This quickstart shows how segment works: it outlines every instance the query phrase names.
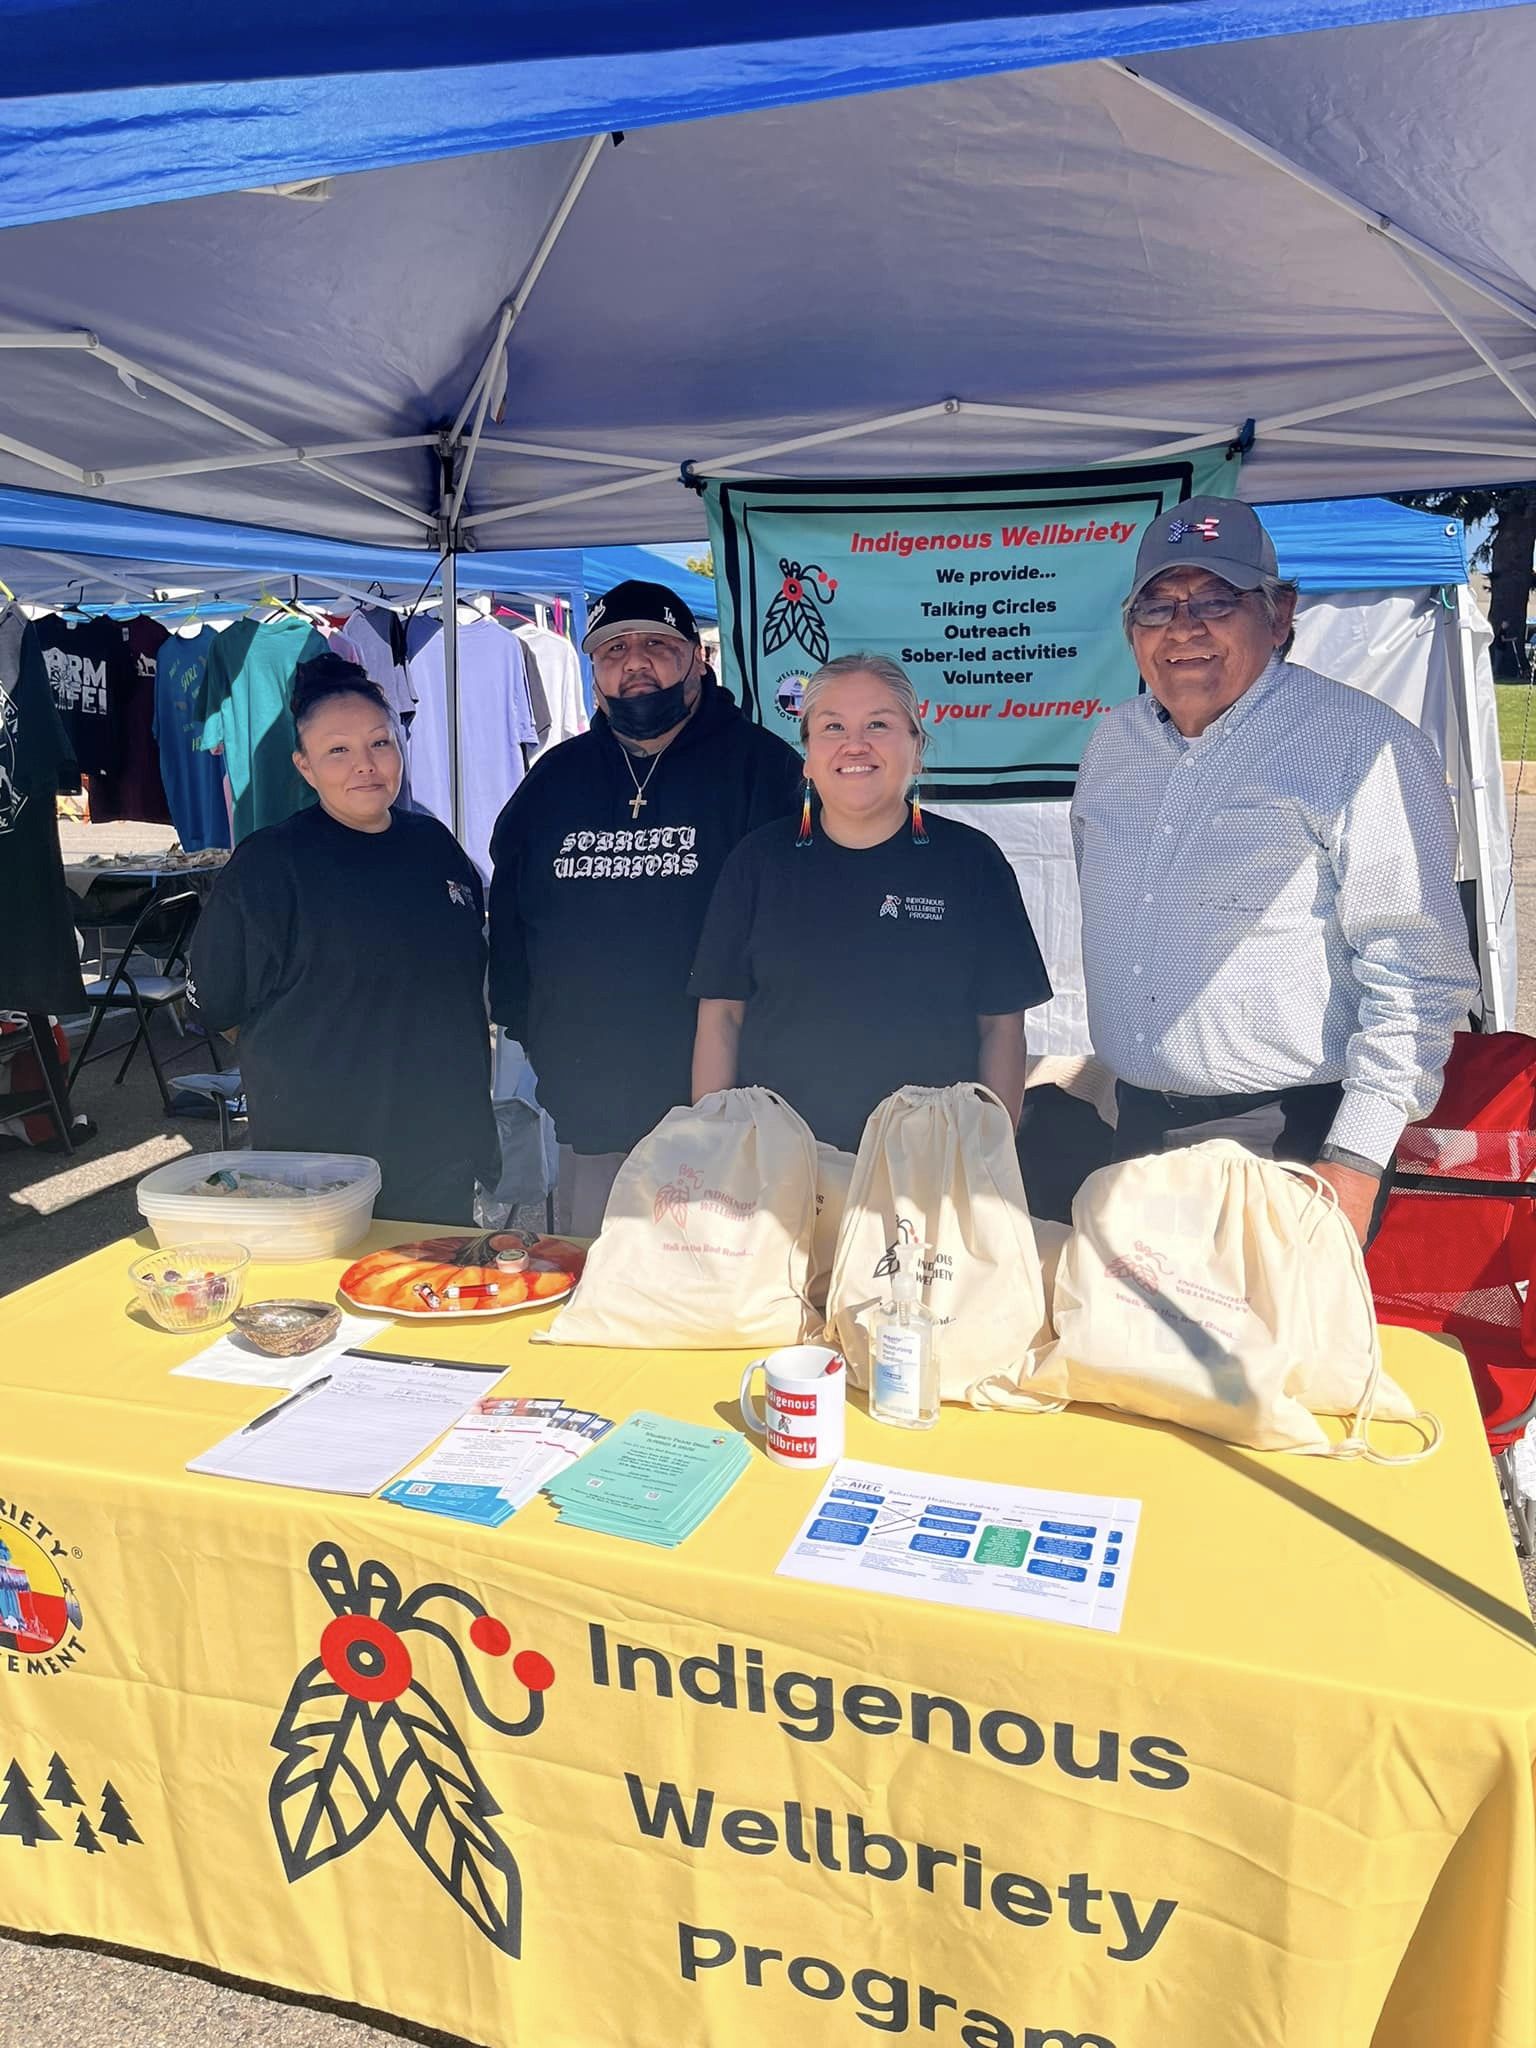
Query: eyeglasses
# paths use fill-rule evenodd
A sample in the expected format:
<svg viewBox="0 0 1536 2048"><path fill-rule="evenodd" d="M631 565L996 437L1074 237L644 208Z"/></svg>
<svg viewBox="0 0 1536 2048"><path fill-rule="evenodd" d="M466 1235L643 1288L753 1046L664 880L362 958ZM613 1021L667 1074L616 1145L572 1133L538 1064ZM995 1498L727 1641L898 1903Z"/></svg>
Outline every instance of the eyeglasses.
<svg viewBox="0 0 1536 2048"><path fill-rule="evenodd" d="M1185 609L1191 622L1213 622L1229 618L1240 608L1244 601L1242 593L1228 596L1217 596L1139 601L1132 605L1128 615L1130 624L1135 627L1164 628L1171 624L1180 609Z"/></svg>

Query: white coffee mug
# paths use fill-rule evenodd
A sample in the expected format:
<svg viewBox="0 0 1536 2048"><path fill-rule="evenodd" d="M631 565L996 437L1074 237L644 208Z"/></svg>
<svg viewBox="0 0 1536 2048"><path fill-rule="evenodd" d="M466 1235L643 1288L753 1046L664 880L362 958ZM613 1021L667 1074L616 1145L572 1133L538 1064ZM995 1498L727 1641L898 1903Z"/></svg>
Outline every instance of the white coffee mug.
<svg viewBox="0 0 1536 2048"><path fill-rule="evenodd" d="M844 1451L846 1370L839 1352L817 1344L782 1348L749 1366L741 1379L740 1403L746 1428L764 1438L768 1459L781 1466L803 1469L834 1464ZM765 1418L758 1419L752 1393L753 1379L761 1367L765 1381Z"/></svg>

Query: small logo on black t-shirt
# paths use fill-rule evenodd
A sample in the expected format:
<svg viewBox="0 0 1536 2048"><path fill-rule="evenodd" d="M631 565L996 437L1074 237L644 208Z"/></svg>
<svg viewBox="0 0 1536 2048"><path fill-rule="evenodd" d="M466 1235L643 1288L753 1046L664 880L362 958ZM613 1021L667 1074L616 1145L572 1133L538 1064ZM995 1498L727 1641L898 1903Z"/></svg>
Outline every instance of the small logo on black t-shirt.
<svg viewBox="0 0 1536 2048"><path fill-rule="evenodd" d="M887 894L884 899L879 912L881 918L889 917L896 918L900 917L901 900L898 894Z"/></svg>
<svg viewBox="0 0 1536 2048"><path fill-rule="evenodd" d="M446 884L450 902L458 907L472 907L472 899L468 886L451 878Z"/></svg>

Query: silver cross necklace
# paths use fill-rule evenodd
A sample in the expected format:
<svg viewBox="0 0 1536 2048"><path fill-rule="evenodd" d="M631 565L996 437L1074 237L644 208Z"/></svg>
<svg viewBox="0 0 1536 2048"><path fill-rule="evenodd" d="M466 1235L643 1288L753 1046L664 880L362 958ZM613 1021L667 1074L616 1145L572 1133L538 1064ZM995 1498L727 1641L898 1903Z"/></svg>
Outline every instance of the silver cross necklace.
<svg viewBox="0 0 1536 2048"><path fill-rule="evenodd" d="M640 810L647 806L644 792L653 776L662 756L659 751L653 758L644 781L636 775L628 750L620 748L635 788L635 793L630 802L632 820L638 820Z"/></svg>

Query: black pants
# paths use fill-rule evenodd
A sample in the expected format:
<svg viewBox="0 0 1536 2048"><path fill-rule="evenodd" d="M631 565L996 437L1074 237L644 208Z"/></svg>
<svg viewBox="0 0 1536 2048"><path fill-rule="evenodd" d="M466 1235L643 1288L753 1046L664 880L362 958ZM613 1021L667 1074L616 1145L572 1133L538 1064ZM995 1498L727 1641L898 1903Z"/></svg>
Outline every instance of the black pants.
<svg viewBox="0 0 1536 2048"><path fill-rule="evenodd" d="M1117 1083L1118 1119L1112 1157L1119 1160L1178 1149L1216 1138L1229 1138L1261 1157L1312 1165L1328 1135L1343 1097L1342 1083L1309 1084L1255 1094L1211 1096L1183 1096ZM1377 1233L1394 1173L1389 1164L1379 1183L1366 1242Z"/></svg>
<svg viewBox="0 0 1536 2048"><path fill-rule="evenodd" d="M374 1209L376 1217L438 1225L455 1225L473 1233L476 1178L473 1167L457 1162L430 1168L394 1162L383 1162L383 1183Z"/></svg>

